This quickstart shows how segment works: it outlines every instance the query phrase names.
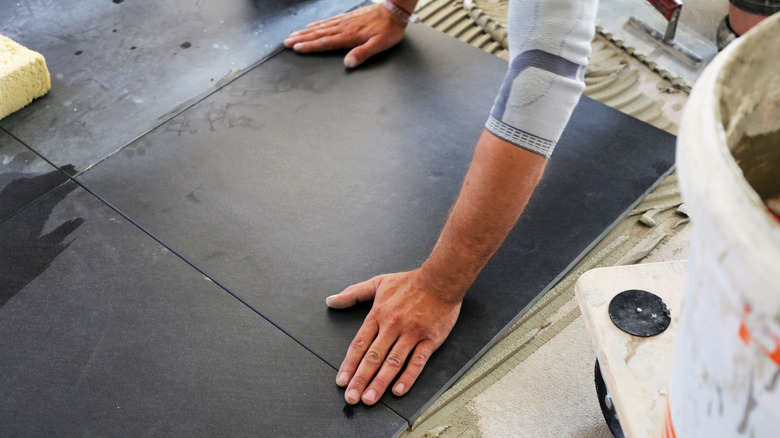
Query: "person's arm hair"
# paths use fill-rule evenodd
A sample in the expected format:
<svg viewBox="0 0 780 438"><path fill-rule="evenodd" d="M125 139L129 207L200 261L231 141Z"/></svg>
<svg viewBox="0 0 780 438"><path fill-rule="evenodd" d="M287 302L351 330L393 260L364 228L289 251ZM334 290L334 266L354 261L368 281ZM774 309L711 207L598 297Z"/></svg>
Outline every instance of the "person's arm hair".
<svg viewBox="0 0 780 438"><path fill-rule="evenodd" d="M449 299L461 299L480 272L503 242L522 212L542 175L547 159L540 155L515 146L484 130L476 147L473 159L460 192L436 244L428 259L421 265L422 275L426 282Z"/></svg>

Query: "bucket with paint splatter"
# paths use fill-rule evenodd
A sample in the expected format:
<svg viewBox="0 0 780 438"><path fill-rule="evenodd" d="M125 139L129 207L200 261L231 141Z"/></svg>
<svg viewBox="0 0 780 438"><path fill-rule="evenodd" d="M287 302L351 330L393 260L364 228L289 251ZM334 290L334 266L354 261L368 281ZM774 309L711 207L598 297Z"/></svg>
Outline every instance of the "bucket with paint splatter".
<svg viewBox="0 0 780 438"><path fill-rule="evenodd" d="M719 54L698 80L687 103L678 139L677 162L682 195L690 210L693 226L685 296L679 322L663 435L669 437L780 437L780 222L766 206L780 196L780 13L764 21Z"/></svg>

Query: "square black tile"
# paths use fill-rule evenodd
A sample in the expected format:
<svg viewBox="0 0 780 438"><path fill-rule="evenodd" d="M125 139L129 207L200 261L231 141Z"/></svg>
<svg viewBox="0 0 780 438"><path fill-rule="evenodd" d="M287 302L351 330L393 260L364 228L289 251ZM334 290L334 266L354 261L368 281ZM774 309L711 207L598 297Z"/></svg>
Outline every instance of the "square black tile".
<svg viewBox="0 0 780 438"><path fill-rule="evenodd" d="M52 89L47 95L0 122L1 126L58 166L73 165L76 171L84 170L138 137L183 107L212 91L224 82L278 50L289 32L348 8L355 0L313 0L137 1L86 0L62 2L44 0L0 0L0 28L3 34L44 55L52 77Z"/></svg>
<svg viewBox="0 0 780 438"><path fill-rule="evenodd" d="M406 40L394 50L353 71L342 68L340 54L300 55L284 51L78 178L95 190L337 367L369 307L334 312L325 308L324 297L377 274L414 268L424 260L434 243L467 168L474 147L506 69L506 62L423 26L409 26ZM549 165L548 170L519 224L468 294L459 321L447 342L432 358L412 391L400 399L386 394L382 401L411 421L468 367L481 351L548 288L672 167L675 137L583 97Z"/></svg>
<svg viewBox="0 0 780 438"><path fill-rule="evenodd" d="M6 132L0 128L0 223L9 216L67 180L67 175L59 171L29 149L20 143ZM65 165L65 171L72 170L72 166Z"/></svg>
<svg viewBox="0 0 780 438"><path fill-rule="evenodd" d="M336 371L72 181L68 182L0 225L0 263L3 281L0 288L0 436L355 436L390 436L406 425L403 419L384 406L345 408L344 397L332 378Z"/></svg>

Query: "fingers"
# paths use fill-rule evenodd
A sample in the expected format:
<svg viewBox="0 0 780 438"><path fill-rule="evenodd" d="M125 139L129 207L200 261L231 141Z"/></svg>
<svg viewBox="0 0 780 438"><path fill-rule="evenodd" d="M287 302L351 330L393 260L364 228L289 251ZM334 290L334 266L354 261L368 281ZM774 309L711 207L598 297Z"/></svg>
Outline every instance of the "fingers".
<svg viewBox="0 0 780 438"><path fill-rule="evenodd" d="M437 347L430 341L423 341L418 344L406 368L403 373L398 379L393 387L392 392L397 396L401 396L407 393L421 373L428 360Z"/></svg>
<svg viewBox="0 0 780 438"><path fill-rule="evenodd" d="M361 64L369 58L374 55L388 49L398 42L397 41L390 43L387 39L378 35L369 39L366 43L352 49L345 57L345 66L349 68L354 68Z"/></svg>
<svg viewBox="0 0 780 438"><path fill-rule="evenodd" d="M370 356L373 358L380 354L376 346L372 345L379 330L379 326L375 319L369 316L366 319L350 345L346 356L340 367L337 377L337 384L340 386L349 386L345 392L345 397L348 403L353 404L357 403L360 399L363 390L368 382L364 374L360 374L360 378L354 378L363 358L367 355L369 348L374 347Z"/></svg>
<svg viewBox="0 0 780 438"><path fill-rule="evenodd" d="M372 405L378 402L393 380L400 372L410 353L414 352L405 369L392 388L392 392L397 396L405 395L416 381L431 355L436 348L431 341L424 341L417 344L418 340L411 336L402 336L393 346L394 336L384 336L380 335L365 352L361 361L358 353L364 348L355 348L355 355L352 357L352 347L340 369L337 382L341 387L349 382L345 394L346 401L351 404L355 404L361 401L367 405ZM363 347L366 337L357 342L357 337L352 346ZM360 361L354 376L349 379L357 361Z"/></svg>
<svg viewBox="0 0 780 438"><path fill-rule="evenodd" d="M348 370L355 370L355 365L359 364L351 378L345 394L346 401L351 404L357 404L362 398L368 405L376 402L384 391L389 381L385 382L381 392L376 391L381 388L381 384L369 391L365 389L375 379L375 375L383 364L397 338L393 335L384 334L380 331L378 335L367 349L363 348L367 338L356 338L349 350L340 371L350 374ZM371 324L374 320L369 316L365 324ZM374 322L373 324L378 328L378 324Z"/></svg>
<svg viewBox="0 0 780 438"><path fill-rule="evenodd" d="M354 47L354 33L344 31L349 28L348 23L356 17L366 13L361 9L309 24L305 29L294 32L284 41L284 45L302 53L317 51L323 51L343 48Z"/></svg>
<svg viewBox="0 0 780 438"><path fill-rule="evenodd" d="M342 309L350 307L354 305L358 302L364 302L374 299L379 281L380 280L376 277L370 280L350 286L340 293L326 298L326 304L330 307L336 309Z"/></svg>
<svg viewBox="0 0 780 438"><path fill-rule="evenodd" d="M296 52L305 53L320 51L324 51L352 47L354 46L351 35L343 33L340 28L334 27L307 29L294 34L284 41L285 46L293 48Z"/></svg>
<svg viewBox="0 0 780 438"><path fill-rule="evenodd" d="M382 396L393 380L400 372L409 354L416 345L417 340L408 336L403 336L395 343L373 379L362 395L362 400L365 404L370 405L375 404ZM362 364L358 371L358 376L362 371Z"/></svg>

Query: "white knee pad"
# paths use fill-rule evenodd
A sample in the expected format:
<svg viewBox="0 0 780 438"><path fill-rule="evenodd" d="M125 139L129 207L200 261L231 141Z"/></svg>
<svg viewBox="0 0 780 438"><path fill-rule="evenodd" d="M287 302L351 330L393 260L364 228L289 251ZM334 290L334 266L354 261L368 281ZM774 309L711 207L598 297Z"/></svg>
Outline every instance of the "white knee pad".
<svg viewBox="0 0 780 438"><path fill-rule="evenodd" d="M491 133L513 144L544 156L549 157L584 89L584 72L590 52L590 43L594 34L598 0L510 0L509 15L509 36L510 60L506 76L495 102L486 126Z"/></svg>

